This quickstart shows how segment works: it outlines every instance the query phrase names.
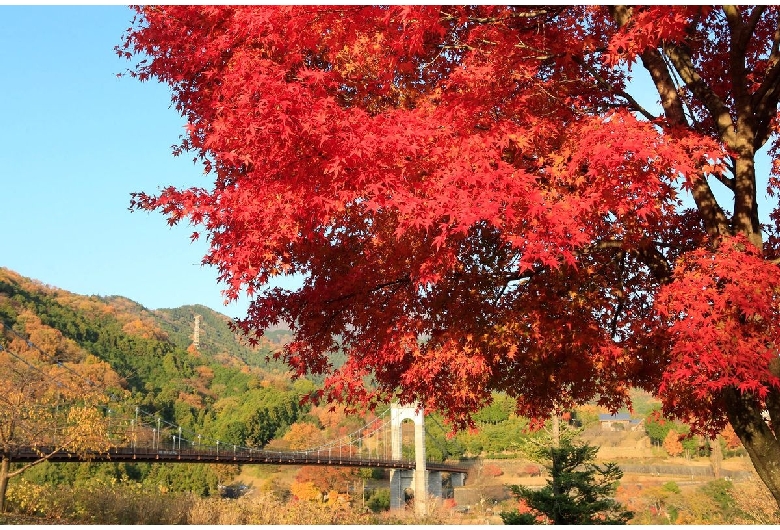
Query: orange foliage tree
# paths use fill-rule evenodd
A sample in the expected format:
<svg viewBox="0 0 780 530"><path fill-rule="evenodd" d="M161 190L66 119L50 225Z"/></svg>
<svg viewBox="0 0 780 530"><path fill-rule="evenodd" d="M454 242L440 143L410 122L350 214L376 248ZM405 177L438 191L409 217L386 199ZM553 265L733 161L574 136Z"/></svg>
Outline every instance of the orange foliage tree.
<svg viewBox="0 0 780 530"><path fill-rule="evenodd" d="M323 399L374 404L395 397L444 411L460 427L500 389L517 399L517 413L541 419L595 398L613 410L628 403L631 385L649 390L662 399L665 415L688 421L697 432L717 433L730 422L774 497L780 502L780 325L780 214L770 201L768 223L759 218L760 187L767 180L771 202L779 184L777 118L780 95L780 35L777 6L694 6L415 6L144 6L116 52L145 59L130 72L142 80L156 79L171 86L175 106L187 120L186 133L173 154L194 153L214 180L212 186L134 194L132 208L163 211L171 224L187 219L208 234L210 248L203 261L218 267L229 300L244 292L254 299L240 327L256 342L267 327L284 322L295 334L281 354L297 374L322 373L327 376ZM771 171L757 175L756 154L764 148L773 160ZM270 287L269 282L281 274L301 279L297 288ZM341 349L347 361L336 370L328 358ZM648 78L645 87L630 82L639 71ZM645 99L654 88L658 106Z"/></svg>
<svg viewBox="0 0 780 530"><path fill-rule="evenodd" d="M321 501L323 497L322 492L310 481L295 481L290 487L290 491L294 498L303 501Z"/></svg>
<svg viewBox="0 0 780 530"><path fill-rule="evenodd" d="M340 493L347 493L351 482L355 481L359 474L357 468L332 466L302 466L296 477L297 482L313 484L322 494L332 491L336 491Z"/></svg>
<svg viewBox="0 0 780 530"><path fill-rule="evenodd" d="M284 435L283 440L287 442L290 449L294 450L315 448L322 444L322 432L312 423L294 423Z"/></svg>
<svg viewBox="0 0 780 530"><path fill-rule="evenodd" d="M738 449L742 445L740 440L734 431L731 425L727 425L721 434L725 442L726 448L730 450Z"/></svg>
<svg viewBox="0 0 780 530"><path fill-rule="evenodd" d="M680 456L683 452L683 446L680 440L681 435L676 431L672 429L668 433L664 440L663 445L665 451L671 456Z"/></svg>
<svg viewBox="0 0 780 530"><path fill-rule="evenodd" d="M85 353L55 330L41 324L38 318L30 314L21 314L17 323L30 336L41 342L42 347L4 324L0 324L0 393L0 513L5 510L5 497L9 479L50 458L54 452L65 449L78 454L107 450L110 444L108 428L109 420L101 407L109 401L104 389L121 387L121 380L109 365ZM20 448L37 452L38 459L11 470L14 456ZM77 363L68 355L79 358Z"/></svg>

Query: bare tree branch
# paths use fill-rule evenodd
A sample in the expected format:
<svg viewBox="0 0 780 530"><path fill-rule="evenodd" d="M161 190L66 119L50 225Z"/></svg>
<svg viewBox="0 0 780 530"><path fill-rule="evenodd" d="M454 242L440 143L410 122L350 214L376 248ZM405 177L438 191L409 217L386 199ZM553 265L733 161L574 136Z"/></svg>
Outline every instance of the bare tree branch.
<svg viewBox="0 0 780 530"><path fill-rule="evenodd" d="M589 72L600 86L628 101L630 107L641 114L650 121L654 121L656 117L641 105L637 102L635 98L625 91L621 89L616 89L611 85L589 64L585 60L574 59Z"/></svg>

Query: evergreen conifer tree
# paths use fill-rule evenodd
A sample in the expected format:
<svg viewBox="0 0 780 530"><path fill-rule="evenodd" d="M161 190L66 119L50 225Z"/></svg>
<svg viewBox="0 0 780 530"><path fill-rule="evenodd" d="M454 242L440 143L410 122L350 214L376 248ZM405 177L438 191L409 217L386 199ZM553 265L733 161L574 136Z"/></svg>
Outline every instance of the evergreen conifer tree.
<svg viewBox="0 0 780 530"><path fill-rule="evenodd" d="M532 490L524 486L511 485L512 492L519 499L523 499L530 509L528 513L521 513L517 509L499 514L505 524L538 524L542 522L553 524L625 524L633 517L633 513L627 510L612 498L623 472L613 461L602 466L593 463L598 448L586 444L576 445L566 441L558 448L550 448L548 452L550 461L548 468L551 476L545 487L539 490Z"/></svg>

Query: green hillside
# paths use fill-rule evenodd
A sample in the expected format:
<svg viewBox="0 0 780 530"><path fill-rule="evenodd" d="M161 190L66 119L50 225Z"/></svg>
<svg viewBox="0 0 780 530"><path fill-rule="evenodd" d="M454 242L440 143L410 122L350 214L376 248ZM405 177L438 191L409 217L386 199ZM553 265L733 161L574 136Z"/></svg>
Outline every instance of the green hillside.
<svg viewBox="0 0 780 530"><path fill-rule="evenodd" d="M34 325L74 348L110 364L121 380L121 392L129 396L116 405L131 410L136 406L173 424L180 425L207 438L244 444L253 436L252 441L261 445L268 442L277 432L281 433L303 413L298 404L302 396L315 388L309 381L291 382L282 364L277 361L266 362L284 339L284 332L274 334L276 342L269 341L254 349L243 344L230 328L230 319L203 306L195 306L151 311L133 301L121 296L102 297L77 295L24 277L8 269L0 268L0 315L4 331L12 330L33 340L30 331ZM200 347L196 349L191 342L195 313L200 315ZM259 411L271 411L276 409L283 410L270 425ZM237 424L244 425L245 432L237 432Z"/></svg>

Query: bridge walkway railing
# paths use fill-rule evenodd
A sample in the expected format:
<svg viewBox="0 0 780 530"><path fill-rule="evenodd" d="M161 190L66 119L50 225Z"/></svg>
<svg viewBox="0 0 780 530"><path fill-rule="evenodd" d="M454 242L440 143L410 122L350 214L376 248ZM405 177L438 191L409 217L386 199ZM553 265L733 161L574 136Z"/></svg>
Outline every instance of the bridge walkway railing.
<svg viewBox="0 0 780 530"><path fill-rule="evenodd" d="M197 463L262 464L339 466L356 467L370 467L394 469L415 469L415 460L398 460L361 456L353 454L341 454L337 451L330 450L308 451L272 451L225 446L220 447L172 448L133 447L113 447L104 452L91 452L79 453L63 450L56 451L47 459L52 462L142 462ZM11 460L17 462L26 462L38 460L42 455L50 453L53 448L42 447L20 447L11 452ZM440 462L429 462L425 465L428 470L435 471L466 473L465 467Z"/></svg>

